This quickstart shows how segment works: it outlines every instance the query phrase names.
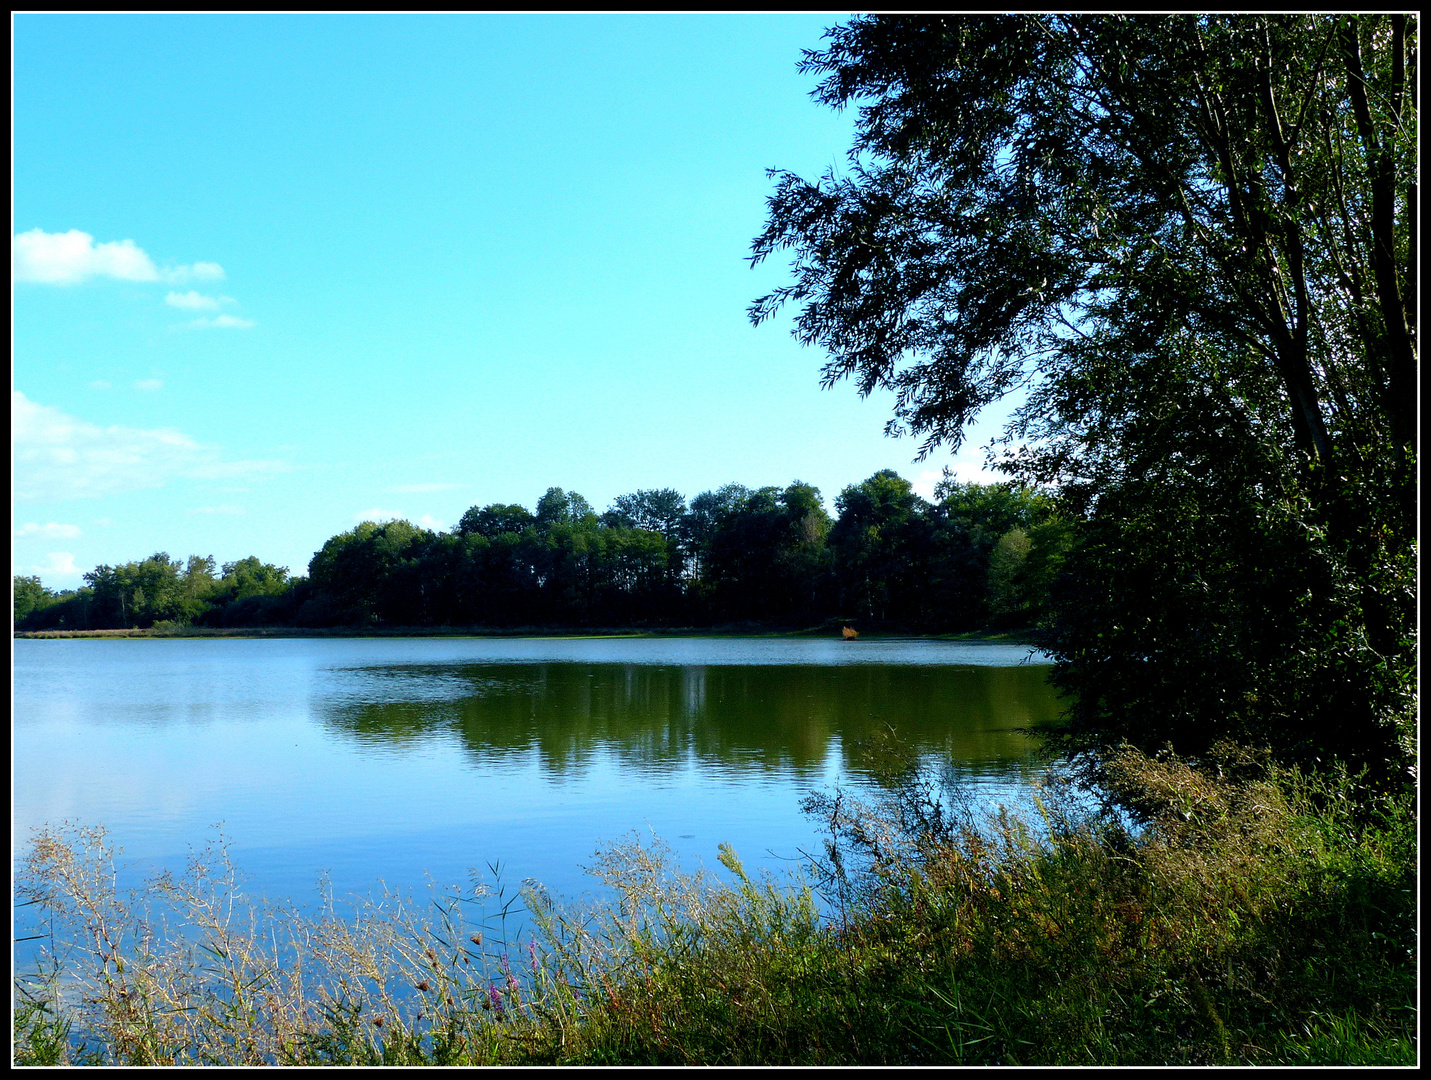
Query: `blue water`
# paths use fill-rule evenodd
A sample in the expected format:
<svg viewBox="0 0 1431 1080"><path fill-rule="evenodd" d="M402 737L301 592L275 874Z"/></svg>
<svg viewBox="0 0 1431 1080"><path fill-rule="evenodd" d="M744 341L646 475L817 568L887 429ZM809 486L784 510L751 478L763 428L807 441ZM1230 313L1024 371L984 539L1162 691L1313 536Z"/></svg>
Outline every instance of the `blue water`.
<svg viewBox="0 0 1431 1080"><path fill-rule="evenodd" d="M34 828L68 822L105 825L134 879L164 867L175 868L221 824L253 893L304 901L325 874L337 896L471 879L540 880L558 896L579 897L594 884L584 871L598 847L634 831L666 840L686 865L714 867L719 843L733 843L749 868L782 870L819 845L819 828L798 809L802 794L839 784L868 786L857 744L891 725L924 754L953 758L972 784L993 798L1020 787L1035 768L1034 743L1013 729L1058 713L1039 658L1022 646L913 640L857 641L763 638L343 639L15 640L12 843L22 855Z"/></svg>

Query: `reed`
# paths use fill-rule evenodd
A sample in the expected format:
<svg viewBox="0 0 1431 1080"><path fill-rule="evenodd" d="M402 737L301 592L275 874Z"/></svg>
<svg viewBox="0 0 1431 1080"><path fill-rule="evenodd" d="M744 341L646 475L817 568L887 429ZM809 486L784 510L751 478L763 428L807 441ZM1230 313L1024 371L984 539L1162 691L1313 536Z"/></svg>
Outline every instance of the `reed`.
<svg viewBox="0 0 1431 1080"><path fill-rule="evenodd" d="M47 934L41 968L16 979L14 1059L23 1064L485 1064L514 1063L1411 1064L1416 1060L1415 815L1411 796L1372 795L1346 775L1311 779L1229 746L1202 763L1121 751L1107 761L1104 805L1055 780L1042 787L1028 812L978 813L946 776L889 753L875 797L839 791L813 796L805 807L828 831L803 878L750 876L733 849L721 848L725 878L679 871L664 845L628 838L601 852L593 869L613 899L590 909L570 909L532 886L513 894L432 887L421 899L389 893L342 908L326 893L316 914L245 900L221 836L177 878L162 877L129 894L115 888L114 853L101 830L68 828L39 833L22 863L17 894ZM509 942L501 931L519 907L535 933Z"/></svg>

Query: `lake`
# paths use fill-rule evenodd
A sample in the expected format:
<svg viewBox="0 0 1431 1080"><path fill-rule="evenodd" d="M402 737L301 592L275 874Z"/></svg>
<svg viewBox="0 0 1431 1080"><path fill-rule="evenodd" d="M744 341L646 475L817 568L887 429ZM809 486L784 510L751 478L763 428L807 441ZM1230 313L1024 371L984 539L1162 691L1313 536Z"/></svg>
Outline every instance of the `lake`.
<svg viewBox="0 0 1431 1080"><path fill-rule="evenodd" d="M1013 795L1035 770L1034 743L1014 729L1056 716L1061 708L1044 678L1049 668L1025 646L926 640L655 638L382 638L15 640L12 848L23 851L34 827L66 821L105 825L135 875L176 867L222 823L252 893L304 901L326 873L337 896L421 885L429 874L440 883L465 883L471 870L513 886L530 877L569 899L592 889L583 869L599 846L635 831L664 839L688 866L715 867L718 844L731 842L750 868L791 866L803 850L819 851L819 828L798 809L802 795L825 787L869 785L856 745L888 724L924 755L948 756L971 785L991 800Z"/></svg>

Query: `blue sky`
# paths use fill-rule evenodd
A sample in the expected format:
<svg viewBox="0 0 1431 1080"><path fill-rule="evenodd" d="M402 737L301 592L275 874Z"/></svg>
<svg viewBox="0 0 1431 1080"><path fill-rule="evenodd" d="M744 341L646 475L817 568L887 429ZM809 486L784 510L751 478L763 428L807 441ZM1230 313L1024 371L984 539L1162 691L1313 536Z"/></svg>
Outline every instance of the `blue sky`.
<svg viewBox="0 0 1431 1080"><path fill-rule="evenodd" d="M234 560L251 554L301 573L324 540L366 519L400 518L448 529L471 504L534 502L550 485L580 492L600 511L626 491L673 486L688 497L723 484L816 484L831 508L840 489L888 466L928 495L944 464L978 480L983 425L961 452L914 464L916 442L883 437L891 398L818 388L823 354L793 341L788 315L752 328L746 306L788 276L788 263L747 264L750 243L763 224L770 166L813 176L843 164L854 118L817 106L795 64L841 16L24 16L13 17L13 568L58 588L78 586L85 570L162 551Z"/></svg>

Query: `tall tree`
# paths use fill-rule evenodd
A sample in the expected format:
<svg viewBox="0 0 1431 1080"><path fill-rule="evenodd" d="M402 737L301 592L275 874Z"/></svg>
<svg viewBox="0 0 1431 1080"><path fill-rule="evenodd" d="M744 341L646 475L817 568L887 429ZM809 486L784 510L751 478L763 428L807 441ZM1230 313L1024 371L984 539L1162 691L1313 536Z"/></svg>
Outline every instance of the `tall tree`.
<svg viewBox="0 0 1431 1080"><path fill-rule="evenodd" d="M13 624L17 626L26 620L32 612L41 610L55 601L55 594L43 586L38 576L25 576L17 575L12 577L12 606Z"/></svg>
<svg viewBox="0 0 1431 1080"><path fill-rule="evenodd" d="M681 546L686 555L686 573L694 579L701 580L708 571L711 548L721 520L746 500L751 493L744 485L732 482L714 491L703 492L692 498L687 512L681 522Z"/></svg>
<svg viewBox="0 0 1431 1080"><path fill-rule="evenodd" d="M755 322L798 302L797 337L827 349L826 383L852 376L863 394L884 386L897 395L891 429L954 446L981 407L1022 386L1030 391L1008 434L1027 445L1006 464L1026 481L1060 484L1067 510L1086 519L1083 546L1070 557L1056 635L1060 680L1076 694L1070 729L1084 745L1105 736L1182 740L1194 751L1216 734L1255 734L1306 760L1326 751L1387 765L1405 748L1414 656L1416 344L1416 19L1403 16L866 16L829 32L827 48L806 53L803 69L824 76L814 96L833 107L861 104L849 170L812 182L781 172L752 259L792 252L795 280L752 305ZM1156 648L1141 632L1156 623Z"/></svg>
<svg viewBox="0 0 1431 1080"><path fill-rule="evenodd" d="M535 520L533 516L525 507L515 504L490 504L484 507L473 506L465 512L459 522L456 530L459 535L477 534L490 540L504 533L518 534Z"/></svg>
<svg viewBox="0 0 1431 1080"><path fill-rule="evenodd" d="M807 623L820 617L819 600L826 565L825 540L831 526L816 489L797 480L783 490L771 486L752 491L731 484L716 493L721 502L702 567L716 617L730 619ZM704 508L703 496L692 502Z"/></svg>
<svg viewBox="0 0 1431 1080"><path fill-rule="evenodd" d="M96 628L146 628L161 620L185 620L190 616L185 601L185 588L180 576L181 563L164 552L158 552L144 560L115 566L101 565L83 576L92 589L92 607L90 615Z"/></svg>
<svg viewBox="0 0 1431 1080"><path fill-rule="evenodd" d="M881 470L860 484L846 487L835 501L840 515L829 536L842 586L843 610L874 620L905 619L918 616L917 592L928 576L931 532L927 503L913 492L911 484L892 470Z"/></svg>
<svg viewBox="0 0 1431 1080"><path fill-rule="evenodd" d="M659 533L665 541L667 575L669 583L676 581L682 575L684 558L682 526L687 510L685 496L673 489L641 490L617 497L608 511L602 517L603 524L624 526Z"/></svg>
<svg viewBox="0 0 1431 1080"><path fill-rule="evenodd" d="M1032 378L1048 388L1023 414L1034 429L1047 422L1057 374L1084 341L1139 351L1177 329L1190 332L1273 377L1290 454L1355 458L1373 441L1397 456L1409 453L1415 429L1417 370L1415 288L1415 20L1400 16L1077 16L939 17L863 17L830 31L828 49L807 52L801 69L826 76L814 96L835 108L865 100L848 173L812 182L780 172L766 229L754 244L755 262L787 248L795 255L795 281L756 301L751 316L760 322L789 300L803 302L795 333L828 350L827 383L853 375L863 393L884 385L898 394L893 427L954 445L979 408ZM1409 528L1415 510L1404 478L1401 511Z"/></svg>
<svg viewBox="0 0 1431 1080"><path fill-rule="evenodd" d="M552 487L537 501L536 523L539 529L561 524L576 526L585 525L587 517L591 518L590 524L594 527L596 522L595 514L587 500L576 492L567 493L560 488Z"/></svg>
<svg viewBox="0 0 1431 1080"><path fill-rule="evenodd" d="M309 578L314 594L309 601L306 615L300 611L300 619L307 622L394 623L412 624L424 621L428 601L422 579L415 573L426 550L436 536L401 519L381 524L363 522L348 532L330 538L309 563Z"/></svg>
<svg viewBox="0 0 1431 1080"><path fill-rule="evenodd" d="M677 539L679 525L686 512L686 502L681 493L673 489L639 490L633 493L616 497L609 513L613 523L660 533L670 541Z"/></svg>

